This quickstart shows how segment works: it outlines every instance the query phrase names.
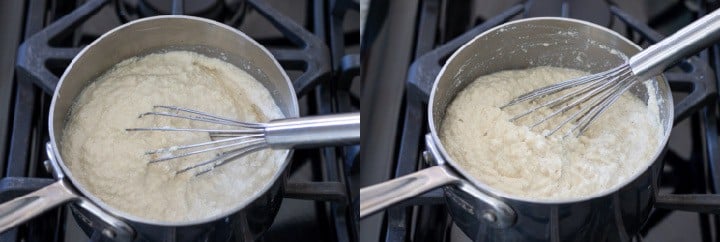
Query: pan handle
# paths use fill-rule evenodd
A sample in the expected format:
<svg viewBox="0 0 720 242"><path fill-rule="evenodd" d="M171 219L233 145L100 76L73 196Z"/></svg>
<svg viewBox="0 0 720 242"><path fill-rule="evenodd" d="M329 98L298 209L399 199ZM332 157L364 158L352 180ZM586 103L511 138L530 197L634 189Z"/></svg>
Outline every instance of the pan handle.
<svg viewBox="0 0 720 242"><path fill-rule="evenodd" d="M127 242L132 241L135 235L135 231L131 226L106 212L88 199L83 197L82 197L73 203L78 207L87 212L74 211L80 220L84 220L83 222L90 225L94 230L102 232L101 234L115 242ZM73 210L77 209L73 206L69 207Z"/></svg>
<svg viewBox="0 0 720 242"><path fill-rule="evenodd" d="M76 194L70 190L64 180L60 180L41 189L21 197L16 198L0 205L0 233L4 232L9 229L23 223L32 218L44 212L67 202L79 198Z"/></svg>
<svg viewBox="0 0 720 242"><path fill-rule="evenodd" d="M447 166L435 166L391 180L364 188L360 189L360 217L362 218L375 213L394 204L404 200L421 194L435 188L448 184L460 182L460 178L446 167Z"/></svg>
<svg viewBox="0 0 720 242"><path fill-rule="evenodd" d="M78 207L85 210L86 214L76 210L76 214L87 224L97 231L101 231L102 235L114 241L122 242L127 241L131 241L134 237L134 230L130 225L109 214L85 197L77 196L73 191L68 189L64 179L65 175L62 171L55 155L54 148L51 142L46 142L46 153L49 159L45 161L46 167L53 175L59 181L54 184L62 183L67 192L76 196L74 200L76 206L70 206L70 209L74 210ZM2 221L4 214L0 208L0 221ZM0 232L5 231L4 226ZM44 189L42 189L35 192L36 193Z"/></svg>

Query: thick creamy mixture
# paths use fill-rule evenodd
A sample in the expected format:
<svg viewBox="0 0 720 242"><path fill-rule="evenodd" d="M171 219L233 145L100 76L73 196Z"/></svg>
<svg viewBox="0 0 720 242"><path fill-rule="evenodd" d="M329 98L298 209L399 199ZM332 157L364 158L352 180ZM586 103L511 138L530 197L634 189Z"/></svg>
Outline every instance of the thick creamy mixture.
<svg viewBox="0 0 720 242"><path fill-rule="evenodd" d="M534 105L527 102L504 110L498 108L523 93L554 83L589 74L581 71L552 67L538 67L533 69L504 71L480 77L459 93L449 106L442 123L439 136L449 154L464 169L481 182L508 194L531 199L570 199L590 196L605 191L623 183L632 176L646 169L662 137L654 91L650 95L649 106L628 91L578 138L572 135L562 139L562 134L544 138L543 132L564 119L558 118L550 120L547 126L530 130L527 125L533 123L531 119L548 115L552 110L547 109L512 123L508 121L513 115Z"/></svg>
<svg viewBox="0 0 720 242"><path fill-rule="evenodd" d="M156 116L138 118L139 114L153 110L153 105L171 105L190 108L242 121L261 122L284 117L267 89L250 75L231 64L195 53L183 51L173 51L124 60L85 88L77 99L70 114L60 142L60 150L63 158L75 177L93 194L112 207L142 218L164 221L184 221L204 218L218 214L244 201L270 182L284 160L287 151L265 150L251 154L220 167L209 173L195 177L193 171L175 175L175 171L207 159L215 154L207 154L150 164L145 151L178 145L210 141L207 133L167 132L127 132L125 128L170 126L179 127L219 127L209 124Z"/></svg>

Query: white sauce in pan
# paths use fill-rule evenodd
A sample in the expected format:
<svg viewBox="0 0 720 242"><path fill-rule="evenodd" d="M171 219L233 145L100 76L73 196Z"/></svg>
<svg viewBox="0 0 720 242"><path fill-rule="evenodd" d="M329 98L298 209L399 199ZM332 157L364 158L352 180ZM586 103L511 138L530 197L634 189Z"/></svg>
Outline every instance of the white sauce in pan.
<svg viewBox="0 0 720 242"><path fill-rule="evenodd" d="M253 122L262 122L284 117L265 87L246 72L228 63L191 52L174 51L125 60L114 67L84 89L74 104L60 142L60 149L63 159L79 182L102 201L117 209L142 218L174 222L200 219L222 213L255 195L259 189L269 184L284 160L287 151L269 150L254 153L197 177L191 172L175 175L175 171L210 158L214 154L207 154L149 164L150 157L144 151L178 145L210 141L207 133L167 132L127 132L125 128L170 126L181 127L218 127L209 124L154 116L138 118L139 114L153 110L153 105L171 105L185 107L239 120Z"/></svg>
<svg viewBox="0 0 720 242"><path fill-rule="evenodd" d="M503 110L498 108L523 93L554 83L589 74L580 71L553 67L538 67L524 70L503 71L480 77L459 93L449 106L442 123L439 136L450 156L477 180L505 193L524 198L544 200L557 199L572 199L591 196L624 184L630 177L645 170L649 166L663 133L659 120L655 91L651 88L648 103L651 108L628 91L597 120L590 127L579 139L572 136L563 140L562 135L546 138L541 134L551 126L533 130L526 128L533 121L526 118L514 124L508 121L513 115L529 108L531 104L525 103ZM531 117L539 118L550 114L551 110L545 109ZM563 118L551 119L549 125L558 124ZM568 117L570 112L559 116Z"/></svg>

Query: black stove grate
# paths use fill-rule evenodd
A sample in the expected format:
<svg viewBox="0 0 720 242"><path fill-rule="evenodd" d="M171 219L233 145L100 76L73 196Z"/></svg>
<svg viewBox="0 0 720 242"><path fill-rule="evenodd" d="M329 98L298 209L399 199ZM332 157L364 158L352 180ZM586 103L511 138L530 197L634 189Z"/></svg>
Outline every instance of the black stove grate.
<svg viewBox="0 0 720 242"><path fill-rule="evenodd" d="M24 43L17 50L14 110L10 114L12 121L7 162L0 167L0 201L5 201L40 188L52 182L51 175L45 171L42 161L46 160L43 147L48 140L47 127L47 114L52 93L61 73L80 50L97 36L83 36L77 28L97 14L109 14L102 11L104 7L114 8L114 13L120 22L164 12L148 8L150 4L140 0L133 5L121 0L92 0L76 5L72 2L37 0L31 0L25 3ZM356 111L349 89L353 76L359 75L359 68L353 64L353 54L345 54L342 48L349 42L341 38L349 35L342 30L342 15L348 11L359 11L359 4L351 1L330 1L333 6L326 6L324 1L308 1L308 11L315 11L319 15L308 15L309 19L315 20L315 25L307 28L279 11L263 0L237 1L232 9L223 9L224 14L207 16L238 28L249 10L258 13L282 34L282 39L255 39L266 46L288 72L298 73L293 79L295 89L299 97L308 97L317 107L308 107L308 114L319 114ZM293 170L304 163L312 162L313 181L288 181L285 197L314 201L317 210L316 218L331 222L317 222L320 226L334 231L326 239L334 241L351 241L357 238L357 216L352 208L356 195L352 193L348 178L350 171L344 164L350 164L355 160L358 147L298 150L294 156ZM0 235L0 241L64 241L66 210L62 207ZM183 0L173 0L169 14L182 14L189 7ZM335 26L330 35L324 36L325 25ZM98 241L101 236L92 236L90 241ZM332 214L325 214L326 206Z"/></svg>
<svg viewBox="0 0 720 242"><path fill-rule="evenodd" d="M327 16L326 20L328 24L315 23L318 35L327 40L330 44L333 73L331 78L318 87L314 94L315 106L319 114L359 112L359 102L353 102L354 95L350 89L354 79L360 75L359 66L359 55L348 49L353 46L359 45L358 37L352 37L360 34L352 31L349 35L342 28L345 21L345 16L351 12L359 12L359 3L352 0L331 0L325 6L322 1L315 1L317 14ZM350 175L356 175L359 171L353 167L354 161L358 160L359 145L340 148L325 148L320 150L324 154L323 165L324 169L321 173L325 179L344 183L349 194L343 199L347 205L330 204L328 208L337 238L347 238L342 241L353 240L357 238L358 224L356 204L358 196L354 191L358 190L353 184ZM326 25L327 29L319 30ZM341 230L336 228L346 228Z"/></svg>
<svg viewBox="0 0 720 242"><path fill-rule="evenodd" d="M456 49L477 35L508 20L527 16L532 8L533 0L515 5L467 30L458 36L445 42L439 39L452 35L453 27L441 32L437 26L441 20L443 9L439 0L426 0L421 2L418 16L414 60L409 69L406 84L404 115L401 121L402 131L394 173L395 177L407 174L426 166L419 157L424 148L423 135L428 132L426 110L432 84L445 61ZM716 75L707 62L707 52L703 52L700 56L686 59L665 74L674 93L680 93L685 96L675 104L675 123L688 119L692 122L693 152L690 159L685 159L671 150L667 153L665 165L673 172L662 175L661 187L670 187L674 193L717 193L716 188L720 188L720 176L718 162L717 100ZM441 189L435 189L388 209L381 238L385 241L448 241L452 224L444 206L443 193ZM608 21L612 25L620 24L626 27L627 37L639 44L654 43L662 39L661 35L642 22L634 18L616 6L609 4L608 9L612 18ZM717 217L700 213L702 237L704 241L710 241L713 235L720 231ZM640 235L629 235L639 240L648 233L648 229L664 219L672 210L665 209L655 209ZM715 47L714 64L720 68L718 47ZM694 202L690 199L674 205L681 207ZM563 7L560 16L567 17L571 14ZM696 177L696 181L681 181L682 177ZM711 227L710 219L714 220L715 227Z"/></svg>
<svg viewBox="0 0 720 242"><path fill-rule="evenodd" d="M39 86L46 92L51 94L59 78L50 70L59 67L47 65L54 64L64 66L81 50L83 46L63 47L57 47L50 44L54 39L66 35L73 34L79 24L91 17L110 1L108 0L93 0L79 6L71 13L63 16L27 39L20 47L18 51L17 65L21 74L28 76L30 80ZM271 52L286 70L295 70L305 72L293 82L295 89L299 96L304 95L317 84L319 80L329 73L331 68L327 59L329 55L327 47L324 42L288 17L284 15L262 0L247 0L248 5L267 19L297 48L269 48ZM182 0L174 0L174 10L182 12ZM119 13L118 15L124 22L130 18L130 13ZM115 0L117 6L124 6L119 0ZM244 6L241 11L246 11Z"/></svg>

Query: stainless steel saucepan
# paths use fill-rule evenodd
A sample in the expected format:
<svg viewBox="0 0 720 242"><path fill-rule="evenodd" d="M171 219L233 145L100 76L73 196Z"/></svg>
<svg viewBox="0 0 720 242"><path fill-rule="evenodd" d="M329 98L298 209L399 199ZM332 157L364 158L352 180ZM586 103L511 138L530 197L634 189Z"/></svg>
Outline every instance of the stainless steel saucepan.
<svg viewBox="0 0 720 242"><path fill-rule="evenodd" d="M225 60L246 71L270 90L274 100L286 117L290 118L299 116L297 97L290 80L280 65L268 50L238 30L217 22L201 18L186 16L160 16L140 19L118 27L105 34L83 49L73 60L62 76L53 96L49 117L50 141L47 145L47 152L57 182L32 193L0 205L0 232L19 224L42 212L67 202L80 222L102 232L105 237L120 241L224 241L232 237L239 241L252 241L259 237L271 224L280 206L292 150L288 150L284 160L270 182L258 190L257 194L217 215L196 220L177 222L166 222L147 219L140 216L123 212L108 205L86 189L75 177L64 161L73 157L63 157L58 148L58 141L66 121L66 116L76 98L89 83L121 61L131 57L169 50L186 50ZM351 127L359 139L359 117L357 124Z"/></svg>
<svg viewBox="0 0 720 242"><path fill-rule="evenodd" d="M655 91L662 130L661 139L645 170L629 178L619 187L583 199L534 200L506 194L475 179L453 160L446 151L437 133L448 105L461 90L478 77L503 70L520 69L546 65L578 69L593 73L609 69L625 62L626 58L640 51L640 47L616 33L603 27L587 22L564 18L530 18L504 24L479 35L456 51L445 64L434 82L428 108L430 133L426 135L426 152L422 156L434 166L403 177L361 189L360 217L364 217L402 200L418 195L437 187L443 187L449 212L458 226L472 239L483 241L594 241L621 240L607 236L624 233L634 234L646 220L656 198L659 173L666 144L673 124L673 101L667 81L662 75L654 77ZM643 85L636 85L629 92L646 102L649 90Z"/></svg>

